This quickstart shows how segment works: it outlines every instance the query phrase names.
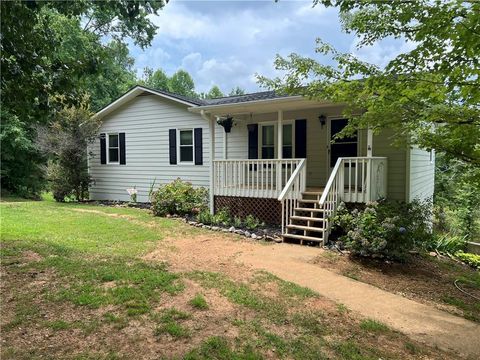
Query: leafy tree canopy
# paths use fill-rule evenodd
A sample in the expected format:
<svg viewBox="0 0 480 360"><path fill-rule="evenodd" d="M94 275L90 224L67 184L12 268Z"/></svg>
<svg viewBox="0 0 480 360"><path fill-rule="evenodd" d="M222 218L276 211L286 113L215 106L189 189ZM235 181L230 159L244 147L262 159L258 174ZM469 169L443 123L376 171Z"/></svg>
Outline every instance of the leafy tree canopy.
<svg viewBox="0 0 480 360"><path fill-rule="evenodd" d="M180 69L172 75L172 76L169 80L169 87L170 91L176 94L182 95L190 97L197 97L195 91L195 87L193 79L187 71Z"/></svg>
<svg viewBox="0 0 480 360"><path fill-rule="evenodd" d="M315 0L314 5L334 6L338 8L344 30L359 35L358 49L388 38L401 38L407 40L412 47L411 51L398 55L383 68L361 61L353 55L341 53L319 39L317 45L317 53L332 57L336 65L325 65L313 59L294 54L286 58L278 56L275 62L276 68L285 71L285 77L271 79L259 76L261 84L291 93L300 93L314 99L327 99L348 104L344 113L352 120L345 134L357 128L371 127L375 132L387 127L396 130L397 138L413 142L427 149L434 148L475 167L480 167L480 82L480 2L455 0L380 1L372 0Z"/></svg>
<svg viewBox="0 0 480 360"><path fill-rule="evenodd" d="M235 87L230 91L229 96L236 96L243 95L245 94L245 90L237 86L238 87Z"/></svg>
<svg viewBox="0 0 480 360"><path fill-rule="evenodd" d="M2 123L0 136L2 143L2 163L1 180L2 188L26 195L38 193L42 186L45 159L35 146L36 124L48 124L56 112L66 105L78 104L84 92L90 92L94 110L106 104L126 89L135 78L131 68L133 62L123 41L128 37L141 47L149 46L157 28L149 19L148 15L157 13L164 5L164 1L132 1L128 0L108 1L81 0L77 1L2 1L0 5L1 15L1 93ZM106 38L112 39L108 45L101 41ZM62 95L62 104L57 101L57 95Z"/></svg>
<svg viewBox="0 0 480 360"><path fill-rule="evenodd" d="M220 89L217 85L214 85L209 91L209 92L205 94L201 94L201 98L211 99L216 98L223 97L224 95Z"/></svg>
<svg viewBox="0 0 480 360"><path fill-rule="evenodd" d="M139 82L146 86L151 88L160 90L169 91L170 87L169 86L169 78L162 69L157 69L155 72L152 68L146 67L144 71L143 79Z"/></svg>

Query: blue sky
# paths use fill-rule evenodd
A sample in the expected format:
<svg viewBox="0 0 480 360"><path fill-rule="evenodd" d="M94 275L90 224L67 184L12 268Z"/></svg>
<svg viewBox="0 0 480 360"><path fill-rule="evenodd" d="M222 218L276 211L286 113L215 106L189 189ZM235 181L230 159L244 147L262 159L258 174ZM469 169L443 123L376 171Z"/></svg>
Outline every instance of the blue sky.
<svg viewBox="0 0 480 360"><path fill-rule="evenodd" d="M276 54L287 55L293 52L311 57L318 58L314 51L316 38L319 37L343 51L354 52L362 59L383 66L393 56L408 49L408 45L401 41L387 40L366 49L356 50L356 35L343 33L336 8L312 7L312 1L292 1L280 0L277 4L273 0L265 1L191 1L171 0L157 16L152 16L152 20L159 28L151 46L144 50L132 45L130 51L136 62L137 73L141 74L144 67L163 68L169 76L179 69L185 69L193 76L198 92L207 91L214 85L218 85L223 92L228 92L236 85L250 92L260 90L255 77L256 73L270 77L276 75L273 63Z"/></svg>

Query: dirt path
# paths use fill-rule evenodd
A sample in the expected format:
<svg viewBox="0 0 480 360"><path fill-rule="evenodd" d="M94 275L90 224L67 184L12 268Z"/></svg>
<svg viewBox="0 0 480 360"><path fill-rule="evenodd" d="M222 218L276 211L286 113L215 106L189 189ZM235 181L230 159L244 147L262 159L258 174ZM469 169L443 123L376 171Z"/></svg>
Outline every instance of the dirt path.
<svg viewBox="0 0 480 360"><path fill-rule="evenodd" d="M251 251L243 253L239 260L256 269L264 269L284 279L307 287L332 300L345 305L350 309L359 313L363 316L381 321L392 328L402 332L419 341L445 349L452 350L461 355L476 357L480 356L480 325L462 318L447 313L434 308L385 291L367 284L339 275L307 262L319 255L320 249L301 247L294 245L280 244L272 247L259 247Z"/></svg>
<svg viewBox="0 0 480 360"><path fill-rule="evenodd" d="M238 279L254 270L265 270L284 279L312 289L330 300L341 303L362 316L380 321L394 329L400 331L417 340L444 350L450 350L460 355L476 358L480 355L480 325L434 308L334 273L310 262L321 253L322 249L285 244L263 245L249 241L234 240L231 236L212 234L183 239L170 239L165 242L168 246L164 246L146 256L146 260L167 260L173 268L180 271L199 270L220 271Z"/></svg>

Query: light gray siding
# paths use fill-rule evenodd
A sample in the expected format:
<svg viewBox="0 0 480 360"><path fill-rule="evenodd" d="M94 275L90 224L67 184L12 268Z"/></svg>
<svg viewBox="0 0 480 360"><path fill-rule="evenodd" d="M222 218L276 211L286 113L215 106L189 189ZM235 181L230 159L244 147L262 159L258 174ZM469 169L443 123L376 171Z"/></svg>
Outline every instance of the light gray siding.
<svg viewBox="0 0 480 360"><path fill-rule="evenodd" d="M209 168L210 164L209 147L210 142L208 123L201 116L189 112L186 105L181 104L153 95L137 97L105 117L99 133L120 132L126 132L126 165L110 164L100 164L100 145L98 140L88 148L95 156L89 159L89 170L94 182L90 189L90 198L96 200L130 200L126 189L135 186L138 190L138 201L148 201L148 191L155 178L157 185L168 183L179 177L184 180L192 182L196 186L209 186ZM179 165L169 165L169 143L168 130L174 128L199 128L203 128L203 165L177 164ZM223 137L223 128L216 126L217 153L220 157Z"/></svg>
<svg viewBox="0 0 480 360"><path fill-rule="evenodd" d="M416 199L422 200L431 199L433 196L434 189L435 163L435 156L434 152L423 150L417 147L412 147L409 151L409 170L407 186L408 198L409 201Z"/></svg>

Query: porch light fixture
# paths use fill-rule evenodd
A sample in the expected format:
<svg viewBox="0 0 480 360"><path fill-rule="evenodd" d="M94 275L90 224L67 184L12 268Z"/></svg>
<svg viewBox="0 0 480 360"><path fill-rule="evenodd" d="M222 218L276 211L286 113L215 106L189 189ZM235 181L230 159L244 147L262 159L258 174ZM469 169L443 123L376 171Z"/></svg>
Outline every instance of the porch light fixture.
<svg viewBox="0 0 480 360"><path fill-rule="evenodd" d="M220 118L217 120L217 124L223 127L225 132L226 133L230 133L231 129L233 125L233 117L232 117L229 115L228 114L226 118Z"/></svg>
<svg viewBox="0 0 480 360"><path fill-rule="evenodd" d="M318 118L320 122L321 128L323 128L326 123L326 116L324 114L320 114Z"/></svg>

